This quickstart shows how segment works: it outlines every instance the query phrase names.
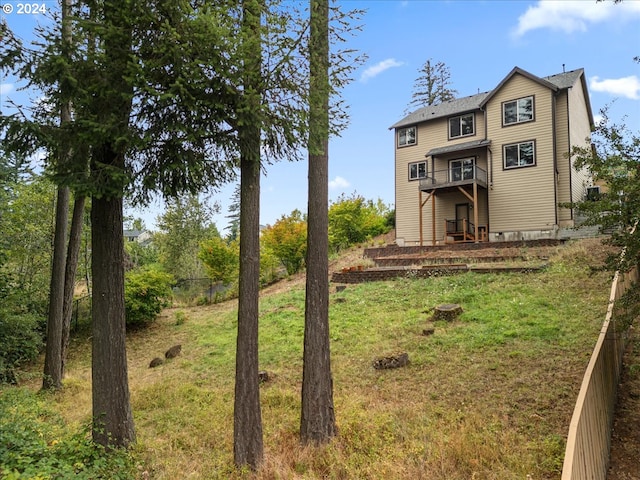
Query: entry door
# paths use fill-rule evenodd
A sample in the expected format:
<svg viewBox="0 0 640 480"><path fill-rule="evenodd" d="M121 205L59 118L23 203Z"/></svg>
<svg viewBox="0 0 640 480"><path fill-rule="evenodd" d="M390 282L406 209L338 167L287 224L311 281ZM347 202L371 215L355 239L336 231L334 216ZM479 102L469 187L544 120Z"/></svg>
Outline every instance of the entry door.
<svg viewBox="0 0 640 480"><path fill-rule="evenodd" d="M464 224L465 219L468 226L470 206L468 202L463 204L456 204L456 228L457 232L463 232Z"/></svg>

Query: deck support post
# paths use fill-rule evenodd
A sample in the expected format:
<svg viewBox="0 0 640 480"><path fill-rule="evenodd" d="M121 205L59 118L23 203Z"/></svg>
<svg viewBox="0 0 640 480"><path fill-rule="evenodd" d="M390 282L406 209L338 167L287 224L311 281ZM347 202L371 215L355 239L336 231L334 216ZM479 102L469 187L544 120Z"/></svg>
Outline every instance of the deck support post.
<svg viewBox="0 0 640 480"><path fill-rule="evenodd" d="M478 204L478 189L477 182L473 182L473 204L474 210L474 225L475 231L474 233L475 243L479 243L479 227L478 223L479 219Z"/></svg>

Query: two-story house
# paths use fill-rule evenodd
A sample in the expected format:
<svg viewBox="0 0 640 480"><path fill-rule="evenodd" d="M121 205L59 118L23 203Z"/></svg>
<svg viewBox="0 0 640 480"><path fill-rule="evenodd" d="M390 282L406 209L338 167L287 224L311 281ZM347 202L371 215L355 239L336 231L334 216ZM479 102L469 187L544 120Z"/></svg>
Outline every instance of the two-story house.
<svg viewBox="0 0 640 480"><path fill-rule="evenodd" d="M568 155L573 145L587 146L594 122L583 68L546 77L538 77L516 66L492 91L418 109L390 127L395 131L395 177L396 243L400 245L432 245L462 241L473 242L558 238L561 229L575 226L575 211L560 205L582 200L592 183L587 170L577 171Z"/></svg>

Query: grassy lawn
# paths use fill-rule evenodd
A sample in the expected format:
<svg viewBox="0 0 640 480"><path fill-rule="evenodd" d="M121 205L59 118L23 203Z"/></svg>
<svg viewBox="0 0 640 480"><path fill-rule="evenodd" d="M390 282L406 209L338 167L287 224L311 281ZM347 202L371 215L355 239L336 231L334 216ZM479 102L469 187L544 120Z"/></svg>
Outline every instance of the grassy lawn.
<svg viewBox="0 0 640 480"><path fill-rule="evenodd" d="M277 293L262 297L260 324L260 363L272 378L261 389L266 454L264 468L254 476L234 470L232 452L236 317L235 302L203 307L168 310L149 330L132 334L129 343L130 381L138 439L136 450L141 478L168 479L281 479L526 479L558 478L562 466L565 438L579 385L605 314L610 282L609 274L593 270L595 253L580 242L560 249L545 272L522 274L465 274L427 279L407 279L350 286L342 292L332 294L330 311L335 404L339 435L328 447L304 449L298 445L304 312L304 282L284 282ZM88 343L76 342L64 391L55 396L55 408L73 428L90 420L90 379ZM459 303L465 310L457 322L431 324L430 309L442 303ZM407 351L411 364L396 370L374 370L371 363L377 356ZM182 344L182 354L159 368L148 369L149 361L177 343ZM421 335L426 326L435 326L434 335Z"/></svg>

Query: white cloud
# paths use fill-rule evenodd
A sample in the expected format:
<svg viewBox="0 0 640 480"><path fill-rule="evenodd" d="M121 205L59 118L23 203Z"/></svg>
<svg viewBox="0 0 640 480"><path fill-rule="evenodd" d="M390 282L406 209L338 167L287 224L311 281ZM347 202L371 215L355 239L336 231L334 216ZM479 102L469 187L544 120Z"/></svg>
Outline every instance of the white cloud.
<svg viewBox="0 0 640 480"><path fill-rule="evenodd" d="M332 189L342 188L346 188L350 186L350 184L347 180L342 177L338 176L336 176L333 180L329 181L329 188Z"/></svg>
<svg viewBox="0 0 640 480"><path fill-rule="evenodd" d="M399 67L405 64L398 61L393 58L389 58L382 61L374 65L367 68L362 74L360 80L364 82L370 79L375 77L385 71L391 68Z"/></svg>
<svg viewBox="0 0 640 480"><path fill-rule="evenodd" d="M636 100L640 99L640 80L637 76L633 75L631 76L615 79L604 79L600 80L599 77L595 76L590 79L590 88L592 91L603 92L618 96L624 97L630 99Z"/></svg>
<svg viewBox="0 0 640 480"><path fill-rule="evenodd" d="M594 125L597 126L604 120L604 117L600 114L594 114Z"/></svg>
<svg viewBox="0 0 640 480"><path fill-rule="evenodd" d="M592 0L577 0L573 1L559 0L539 0L535 6L530 6L525 13L518 18L518 26L512 33L517 37L522 36L529 31L546 28L567 33L578 31L583 32L587 30L589 24L593 24L613 19L618 20L628 19L634 17L640 17L640 2L634 1L623 2L616 4L610 1L602 2L596 2Z"/></svg>
<svg viewBox="0 0 640 480"><path fill-rule="evenodd" d="M12 91L13 89L13 84L9 83L0 83L0 95L5 95Z"/></svg>

